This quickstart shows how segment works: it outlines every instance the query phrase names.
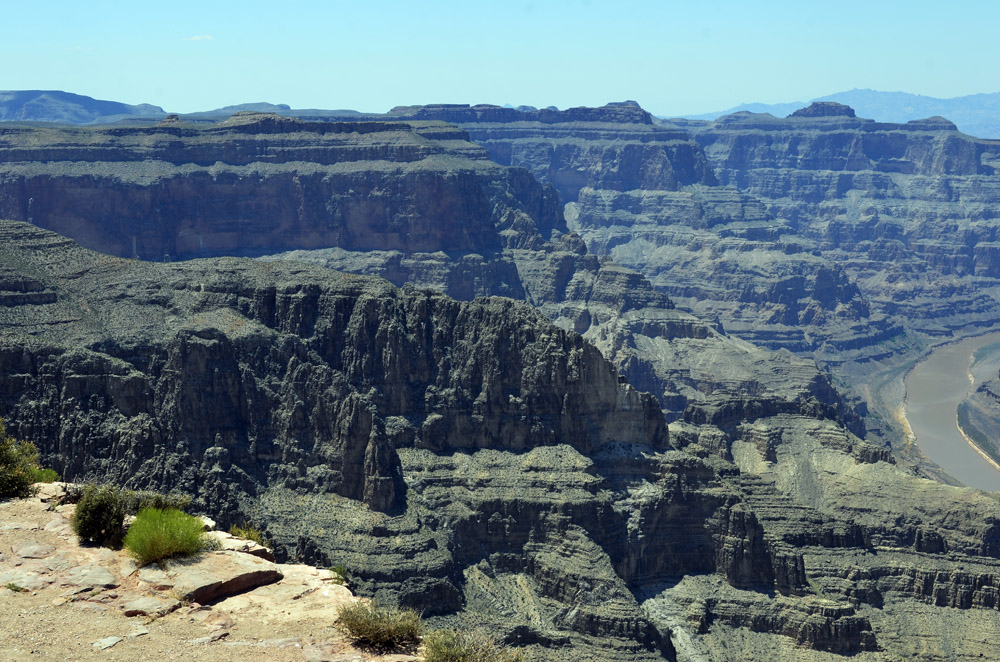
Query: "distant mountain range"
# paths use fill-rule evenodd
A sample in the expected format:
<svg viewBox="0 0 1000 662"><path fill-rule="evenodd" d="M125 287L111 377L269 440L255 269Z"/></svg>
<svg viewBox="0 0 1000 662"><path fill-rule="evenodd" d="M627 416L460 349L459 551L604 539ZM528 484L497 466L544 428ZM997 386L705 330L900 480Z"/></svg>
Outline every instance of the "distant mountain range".
<svg viewBox="0 0 1000 662"><path fill-rule="evenodd" d="M87 96L52 90L21 90L17 91L0 91L0 121L51 122L82 125L91 124L103 124L132 119L164 119L168 114L162 107L149 104L131 105L113 101L100 100ZM293 109L287 105L258 102L233 105L211 110L182 114L183 117L194 119L208 119L218 117L227 117L239 111L271 112L296 117L328 117L358 115L358 111L348 110Z"/></svg>
<svg viewBox="0 0 1000 662"><path fill-rule="evenodd" d="M818 98L810 101L833 101L851 106L859 116L886 122L903 122L935 116L942 116L954 122L963 133L984 138L1000 138L1000 93L980 94L944 99L898 92L883 92L866 89L855 89ZM54 122L72 124L103 124L132 119L162 119L169 113L159 106L148 104L130 105L61 91L23 90L19 91L0 91L0 121ZM240 111L272 112L293 117L330 117L359 115L355 110L292 109L289 105L255 102L181 115L191 119L209 119L228 116ZM771 114L777 117L784 117L810 104L806 101L774 104L746 103L726 110L696 115L685 115L690 119L713 120L721 116L742 111Z"/></svg>
<svg viewBox="0 0 1000 662"><path fill-rule="evenodd" d="M0 121L10 121L55 122L73 124L105 123L133 117L161 118L167 116L162 108L148 104L131 105L113 101L99 100L86 96L59 91L30 90L0 91Z"/></svg>
<svg viewBox="0 0 1000 662"><path fill-rule="evenodd" d="M886 122L903 122L935 116L942 116L954 122L963 133L983 138L1000 138L1000 93L980 94L944 99L899 92L884 92L868 89L855 89L817 98L810 101L832 101L851 106L859 116ZM688 118L713 120L721 116L743 111L758 113L769 113L777 117L785 117L800 108L807 106L811 102L793 102L776 104L746 103L726 110L698 115L684 115Z"/></svg>

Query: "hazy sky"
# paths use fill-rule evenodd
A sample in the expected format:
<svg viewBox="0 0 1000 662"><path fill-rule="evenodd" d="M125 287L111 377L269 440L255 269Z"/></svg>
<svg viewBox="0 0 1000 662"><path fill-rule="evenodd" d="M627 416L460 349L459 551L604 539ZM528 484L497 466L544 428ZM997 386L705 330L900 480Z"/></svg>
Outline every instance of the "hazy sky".
<svg viewBox="0 0 1000 662"><path fill-rule="evenodd" d="M657 115L681 115L726 109L743 102L787 103L860 87L944 97L1000 91L996 31L1000 23L1000 2L898 0L778 1L620 1L586 0L479 2L474 0L409 2L368 0L313 2L182 0L115 2L111 0L4 2L0 89L59 89L104 99L161 105L167 111L187 112L252 101L282 102L297 108L346 108L383 113L394 105L442 102L579 106L633 99Z"/></svg>

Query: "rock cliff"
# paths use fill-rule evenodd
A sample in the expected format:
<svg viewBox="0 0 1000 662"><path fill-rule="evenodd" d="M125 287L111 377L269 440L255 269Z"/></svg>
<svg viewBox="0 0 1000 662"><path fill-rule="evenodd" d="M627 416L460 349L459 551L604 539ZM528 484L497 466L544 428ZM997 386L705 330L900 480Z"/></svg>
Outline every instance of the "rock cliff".
<svg viewBox="0 0 1000 662"><path fill-rule="evenodd" d="M579 332L599 348L638 389L655 393L668 420L691 418L737 421L753 412L776 411L824 412L863 433L858 417L810 362L772 354L727 338L714 324L674 309L671 299L638 273L592 253L567 227L556 193L522 168L498 165L459 128L419 117L520 117L524 112L488 107L443 106L390 116L341 121L303 121L265 113L242 112L220 123L196 124L175 120L144 126L81 128L8 125L0 133L0 216L26 221L71 237L87 247L117 256L161 261L220 255L264 256L268 259L308 261L339 270L384 277L394 284L433 288L462 301L485 295L502 295L530 302L563 328ZM573 132L581 121L594 125L594 147L579 151L573 138L557 151L588 174L564 179L557 175L573 169L544 159L544 178L569 186L677 187L694 182L715 182L698 145L681 131L656 127L647 112L629 103L597 109L528 112L538 125ZM636 132L631 144L613 137L623 121Z"/></svg>
<svg viewBox="0 0 1000 662"><path fill-rule="evenodd" d="M580 234L591 251L644 274L655 287L704 319L717 319L729 333L774 349L784 348L834 362L875 359L885 351L880 345L901 333L900 325L881 312L872 310L867 298L838 261L796 236L796 225L775 214L760 197L720 181L709 153L689 127L646 122L639 116L590 118L568 114L544 123L533 114L476 112L479 106L445 114L439 106L405 110L417 117L442 117L455 121L499 163L523 167L556 188L565 204L568 225ZM816 111L829 122L851 118L833 104Z"/></svg>
<svg viewBox="0 0 1000 662"><path fill-rule="evenodd" d="M877 414L866 421L891 443L891 413L877 394L903 363L916 357L929 340L973 333L1000 323L1000 310L992 293L997 286L996 223L1000 200L996 142L960 134L949 120L937 117L894 125L858 118L850 107L831 102L814 104L784 119L744 111L709 122L685 121L644 123L638 115L613 123L582 117L544 123L531 113L476 113L474 108L452 118L498 162L527 168L560 191L569 227L579 233L591 251L641 273L680 307L706 319L717 319L726 332L760 345L816 358ZM436 117L439 110L427 106L419 116ZM691 173L687 176L650 177L650 173Z"/></svg>
<svg viewBox="0 0 1000 662"><path fill-rule="evenodd" d="M357 591L423 607L443 623L489 626L507 641L528 647L535 659L744 659L749 653L784 659L834 660L847 653L861 660L936 659L950 650L968 657L1000 654L994 639L958 637L995 622L1000 582L1000 505L993 495L936 484L894 466L890 454L860 440L822 412L767 410L677 421L668 435L657 401L627 385L597 349L523 303L496 297L461 303L439 294L298 263L218 258L159 264L97 254L36 226L6 220L0 225L0 410L12 434L37 441L45 461L71 479L110 479L134 486L190 490L223 526L240 517L261 523L279 558L348 566Z"/></svg>

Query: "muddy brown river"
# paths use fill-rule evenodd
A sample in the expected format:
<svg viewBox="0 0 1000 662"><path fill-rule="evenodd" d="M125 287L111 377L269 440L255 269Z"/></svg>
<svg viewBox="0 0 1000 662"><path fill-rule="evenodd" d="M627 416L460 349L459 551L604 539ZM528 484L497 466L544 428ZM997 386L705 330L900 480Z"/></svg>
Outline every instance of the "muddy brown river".
<svg viewBox="0 0 1000 662"><path fill-rule="evenodd" d="M937 348L924 360L917 364L905 379L906 397L906 416L917 444L923 453L954 477L968 486L993 491L1000 491L1000 472L981 456L966 440L957 427L957 406L985 378L994 376L1000 360L1000 333L992 333ZM1000 432L983 430L988 434Z"/></svg>

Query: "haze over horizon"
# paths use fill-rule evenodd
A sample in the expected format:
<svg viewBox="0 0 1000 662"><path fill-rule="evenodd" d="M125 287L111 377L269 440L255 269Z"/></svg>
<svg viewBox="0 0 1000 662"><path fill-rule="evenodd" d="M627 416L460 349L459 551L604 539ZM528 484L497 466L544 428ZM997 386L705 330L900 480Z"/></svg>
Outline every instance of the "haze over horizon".
<svg viewBox="0 0 1000 662"><path fill-rule="evenodd" d="M365 3L309 2L280 11L273 4L256 1L203 3L180 0L170 5L143 6L110 0L82 4L59 1L5 7L7 31L0 53L11 66L0 80L2 89L54 89L133 104L152 103L172 112L191 112L261 100L301 108L346 108L382 113L397 105L436 103L484 103L568 107L634 99L655 115L676 116L712 112L751 102L778 103L806 100L859 87L945 98L1000 91L1000 72L992 64L992 27L1000 21L1000 5L975 3L975 21L967 13L942 12L938 2L842 2L837 9L782 0L753 5L725 0L698 5L674 2L575 0L495 5L438 0L424 3L378 1Z"/></svg>

